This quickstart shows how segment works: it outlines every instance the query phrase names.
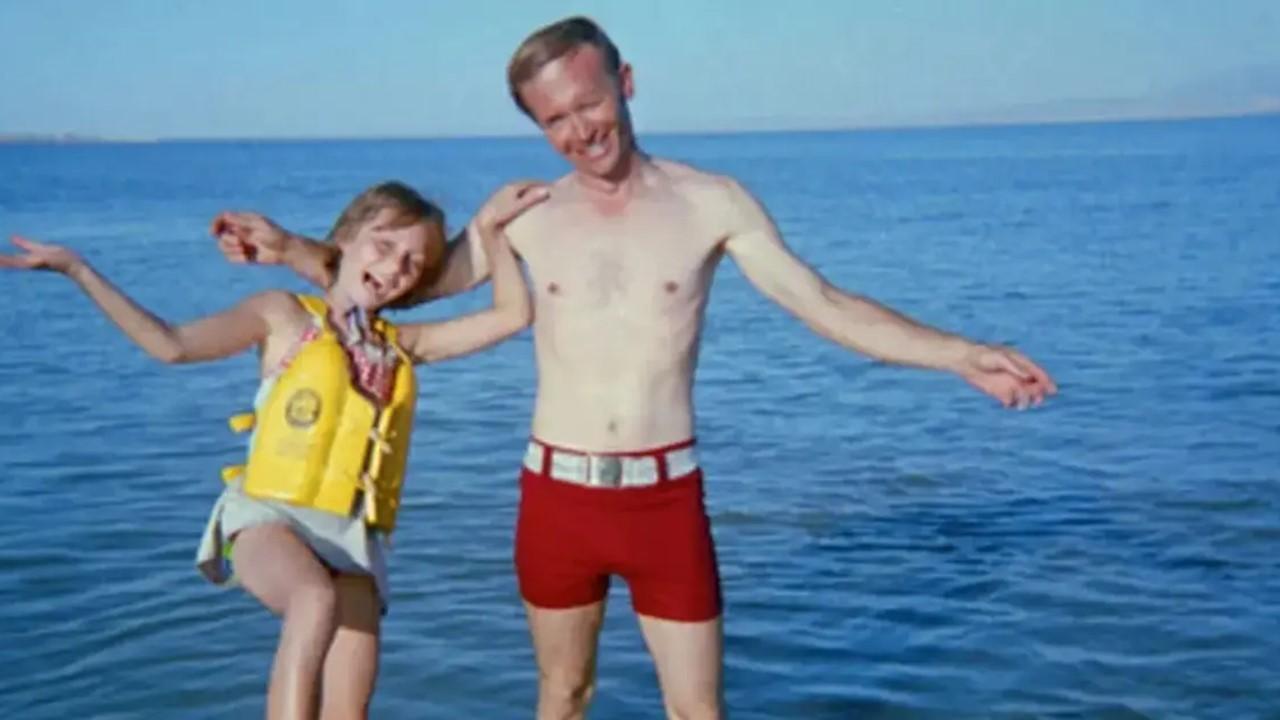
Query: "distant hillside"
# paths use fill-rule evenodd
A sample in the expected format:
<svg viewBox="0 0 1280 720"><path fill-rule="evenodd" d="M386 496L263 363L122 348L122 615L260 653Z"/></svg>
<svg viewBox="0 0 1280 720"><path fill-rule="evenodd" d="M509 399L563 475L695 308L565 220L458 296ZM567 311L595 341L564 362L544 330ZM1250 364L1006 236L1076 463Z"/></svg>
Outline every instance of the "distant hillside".
<svg viewBox="0 0 1280 720"><path fill-rule="evenodd" d="M955 119L965 122L1027 123L1042 122L1212 117L1280 113L1280 66L1244 68L1217 74L1140 97L1125 97L1068 99L1001 107L984 112L967 114Z"/></svg>
<svg viewBox="0 0 1280 720"><path fill-rule="evenodd" d="M46 133L6 133L0 132L0 144L47 144L56 143L63 144L108 142L108 139L99 137L72 133L50 134Z"/></svg>

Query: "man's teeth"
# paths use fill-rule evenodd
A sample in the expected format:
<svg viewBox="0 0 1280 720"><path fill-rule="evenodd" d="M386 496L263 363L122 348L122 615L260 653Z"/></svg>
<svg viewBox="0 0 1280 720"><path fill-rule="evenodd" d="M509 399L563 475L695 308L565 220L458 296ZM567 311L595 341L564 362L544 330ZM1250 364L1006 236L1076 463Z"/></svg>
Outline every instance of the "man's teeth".
<svg viewBox="0 0 1280 720"><path fill-rule="evenodd" d="M587 146L585 153L589 159L595 159L604 155L606 151L606 145L602 142L598 142Z"/></svg>

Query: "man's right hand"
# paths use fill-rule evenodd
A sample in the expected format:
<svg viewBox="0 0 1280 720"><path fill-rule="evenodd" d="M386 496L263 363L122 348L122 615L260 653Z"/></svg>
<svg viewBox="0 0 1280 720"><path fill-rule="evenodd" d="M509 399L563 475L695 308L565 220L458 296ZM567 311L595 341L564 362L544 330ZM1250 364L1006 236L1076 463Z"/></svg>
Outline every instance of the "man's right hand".
<svg viewBox="0 0 1280 720"><path fill-rule="evenodd" d="M225 211L218 214L211 223L210 232L217 240L219 250L230 262L238 263L283 264L293 238L288 232L260 213Z"/></svg>

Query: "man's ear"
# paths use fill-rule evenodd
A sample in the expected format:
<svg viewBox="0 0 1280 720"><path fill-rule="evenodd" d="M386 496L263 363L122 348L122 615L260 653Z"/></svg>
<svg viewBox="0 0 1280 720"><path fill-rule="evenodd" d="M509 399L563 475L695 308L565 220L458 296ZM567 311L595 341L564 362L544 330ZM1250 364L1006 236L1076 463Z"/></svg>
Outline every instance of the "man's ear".
<svg viewBox="0 0 1280 720"><path fill-rule="evenodd" d="M622 96L624 99L629 100L634 96L634 80L632 68L630 64L625 62L620 65L617 75Z"/></svg>

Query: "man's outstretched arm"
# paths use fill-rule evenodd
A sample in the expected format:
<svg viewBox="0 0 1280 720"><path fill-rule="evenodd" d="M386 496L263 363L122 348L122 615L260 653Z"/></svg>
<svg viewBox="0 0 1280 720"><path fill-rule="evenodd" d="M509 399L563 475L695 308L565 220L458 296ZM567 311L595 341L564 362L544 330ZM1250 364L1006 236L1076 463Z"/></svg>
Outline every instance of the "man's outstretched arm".
<svg viewBox="0 0 1280 720"><path fill-rule="evenodd" d="M981 344L918 322L867 297L850 293L833 286L788 249L774 224L760 204L736 183L726 179L724 214L728 232L723 246L755 288L799 318L817 333L845 347L885 362L952 372L1008 406L1026 407L1056 392L1056 385L1044 370L1016 350Z"/></svg>
<svg viewBox="0 0 1280 720"><path fill-rule="evenodd" d="M474 239L480 237L474 228L474 219L448 242L443 263L439 271L434 277L424 278L424 282L413 293L414 304L436 298L447 297L471 290L489 278L490 270L488 259L481 243Z"/></svg>
<svg viewBox="0 0 1280 720"><path fill-rule="evenodd" d="M516 181L503 186L490 197L466 226L449 241L441 269L432 277L424 277L424 282L412 293L410 304L417 304L431 299L455 295L472 289L490 278L492 270L479 227L491 227L500 232L513 220L532 207L546 200L550 194L549 186L539 181Z"/></svg>
<svg viewBox="0 0 1280 720"><path fill-rule="evenodd" d="M221 212L213 222L211 233L216 237L219 249L230 262L244 264L277 264L286 266L317 287L325 288L331 283L340 253L336 246L288 231L257 212ZM471 234L466 228L448 242L443 264L437 273L424 275L424 281L411 296L410 305L463 292L480 283L488 274L487 260L477 244L469 241Z"/></svg>
<svg viewBox="0 0 1280 720"><path fill-rule="evenodd" d="M218 214L211 223L210 232L216 238L219 249L228 260L234 263L282 264L288 267L310 282L322 288L331 284L339 253L336 247L287 231L263 215L253 212L225 211Z"/></svg>

